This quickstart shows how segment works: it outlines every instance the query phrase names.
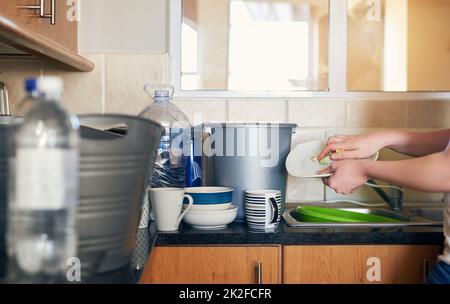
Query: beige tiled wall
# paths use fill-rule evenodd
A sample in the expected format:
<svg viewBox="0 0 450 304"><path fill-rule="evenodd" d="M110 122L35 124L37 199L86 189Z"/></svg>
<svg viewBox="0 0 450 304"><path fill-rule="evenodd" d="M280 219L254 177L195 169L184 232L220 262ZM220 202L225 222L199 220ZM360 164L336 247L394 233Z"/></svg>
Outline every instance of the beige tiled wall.
<svg viewBox="0 0 450 304"><path fill-rule="evenodd" d="M44 75L54 75L62 77L65 83L65 90L63 101L69 110L76 113L114 113L137 114L147 105L151 102L151 98L142 90L146 83L159 83L167 81L168 73L167 54L132 55L122 54L100 54L92 53L83 55L95 63L95 70L89 73L64 71L53 65L38 61L12 61L0 60L0 80L6 83L9 89L11 103L15 105L24 95L23 85L25 77Z"/></svg>
<svg viewBox="0 0 450 304"><path fill-rule="evenodd" d="M264 99L235 99L229 100L219 99L191 98L174 100L176 104L187 114L192 123L204 121L264 121L293 122L299 125L293 137L293 147L299 143L320 138L324 139L331 134L360 133L382 128L403 128L426 129L450 127L450 101L443 100L407 101L377 101L316 99L312 100ZM17 103L23 96L23 81L26 76L57 75L64 77L66 88L64 102L71 111L78 113L95 112L137 114L152 101L143 90L144 83L167 83L169 79L169 56L165 54L134 55L120 54L83 54L97 64L95 70L90 73L82 73L62 71L48 64L37 61L26 62L0 61L0 80L8 85L12 103ZM288 177L287 200L294 202L344 198L325 188L320 179L303 179ZM443 197L439 194L427 194L408 191L406 197L410 201L439 200ZM347 198L369 201L378 199L366 188ZM381 159L390 159L400 157L383 151Z"/></svg>

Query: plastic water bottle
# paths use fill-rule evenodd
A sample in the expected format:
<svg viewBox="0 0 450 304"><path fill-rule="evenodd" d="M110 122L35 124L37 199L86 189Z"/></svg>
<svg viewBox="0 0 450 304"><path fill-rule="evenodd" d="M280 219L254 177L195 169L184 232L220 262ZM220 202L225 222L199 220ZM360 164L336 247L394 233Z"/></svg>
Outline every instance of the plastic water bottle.
<svg viewBox="0 0 450 304"><path fill-rule="evenodd" d="M78 200L78 119L69 116L59 103L63 88L62 79L54 77L43 77L35 82L37 93L32 99L30 109L16 132L15 139L15 156L10 162L13 175L9 189L8 244L10 280L14 282L28 282L49 283L64 280L69 258L76 256L77 240L75 228L75 210Z"/></svg>
<svg viewBox="0 0 450 304"><path fill-rule="evenodd" d="M157 122L161 124L165 130L161 138L156 161L154 167L153 174L150 186L155 187L186 187L186 167L191 147L191 126L187 117L176 105L171 102L173 95L173 87L170 85L147 85L145 88L148 94L152 94L153 88L153 100L155 101L142 111L139 115Z"/></svg>
<svg viewBox="0 0 450 304"><path fill-rule="evenodd" d="M15 104L14 115L21 117L24 117L30 110L34 103L33 101L38 98L39 93L37 89L37 80L34 78L30 78L25 81L25 85L24 90L25 88L26 95L16 106Z"/></svg>

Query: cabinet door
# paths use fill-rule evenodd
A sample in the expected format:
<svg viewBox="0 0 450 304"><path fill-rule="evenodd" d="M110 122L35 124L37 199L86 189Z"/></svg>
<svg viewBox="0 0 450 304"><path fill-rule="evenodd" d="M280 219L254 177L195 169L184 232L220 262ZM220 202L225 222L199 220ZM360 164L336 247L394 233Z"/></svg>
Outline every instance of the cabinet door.
<svg viewBox="0 0 450 304"><path fill-rule="evenodd" d="M386 283L395 284L422 283L427 273L427 268L431 268L435 264L436 258L440 253L441 247L437 246L410 245L406 246L284 246L283 251L283 283L346 283L350 284L369 283Z"/></svg>
<svg viewBox="0 0 450 304"><path fill-rule="evenodd" d="M77 21L72 19L72 15L68 19L68 14L72 8L72 7L68 5L66 0L55 0L56 8L56 23L52 25L49 18L37 18L37 32L49 38L72 51L76 52L78 51L77 36ZM50 4L51 0L45 0L46 7L46 13L50 15Z"/></svg>
<svg viewBox="0 0 450 304"><path fill-rule="evenodd" d="M24 9L18 7L23 6L36 5L40 0L0 0L0 15L6 18L20 26L32 30L36 30L38 12L36 10Z"/></svg>
<svg viewBox="0 0 450 304"><path fill-rule="evenodd" d="M155 247L152 252L141 280L142 283L177 284L183 283L198 284L233 284L280 283L281 273L281 248L278 246L268 247Z"/></svg>

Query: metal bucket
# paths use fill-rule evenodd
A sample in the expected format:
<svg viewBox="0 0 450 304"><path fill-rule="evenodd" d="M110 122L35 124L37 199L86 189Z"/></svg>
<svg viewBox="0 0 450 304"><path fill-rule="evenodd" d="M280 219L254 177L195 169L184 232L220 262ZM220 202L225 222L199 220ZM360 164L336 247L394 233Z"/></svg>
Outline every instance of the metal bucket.
<svg viewBox="0 0 450 304"><path fill-rule="evenodd" d="M9 116L0 116L0 281L6 274L6 261L7 256L6 247L6 237L5 233L6 229L7 196L8 191L7 187L8 171L8 163L10 143L12 137L14 126L20 123L21 119L17 117Z"/></svg>
<svg viewBox="0 0 450 304"><path fill-rule="evenodd" d="M117 269L128 264L136 244L137 229L142 209L142 203L148 179L148 173L152 171L160 138L163 130L160 125L152 121L137 117L118 115L81 115L80 120L81 125L107 131L112 126L127 125L127 135L114 139L99 140L87 138L82 133L81 148L79 204L77 211L77 230L79 238L79 255L82 262L84 258L97 258L101 254L101 262L98 272L104 272Z"/></svg>
<svg viewBox="0 0 450 304"><path fill-rule="evenodd" d="M292 135L297 125L293 124L274 124L252 123L245 124L233 123L221 124L205 124L205 132L211 134L208 138L210 145L215 150L213 156L208 159L204 165L206 168L204 185L211 186L224 186L233 188L233 203L239 207L237 221L244 221L244 190L261 189L280 190L282 194L282 208L283 210L286 196L287 174L285 166L285 161L291 148Z"/></svg>
<svg viewBox="0 0 450 304"><path fill-rule="evenodd" d="M79 243L78 257L81 262L82 269L102 273L118 269L129 264L132 252L136 244L136 239L138 224L142 208L142 202L147 183L148 173L152 171L161 134L163 129L159 124L149 120L132 116L118 115L81 115L79 119L82 126L81 131L80 154L80 177L79 200L76 220ZM6 207L6 191L7 176L6 172L8 155L6 149L1 148L14 131L12 127L4 131L0 127L0 228L4 227ZM119 125L126 126L128 131L125 136L103 131ZM1 252L1 235L0 237L0 256Z"/></svg>

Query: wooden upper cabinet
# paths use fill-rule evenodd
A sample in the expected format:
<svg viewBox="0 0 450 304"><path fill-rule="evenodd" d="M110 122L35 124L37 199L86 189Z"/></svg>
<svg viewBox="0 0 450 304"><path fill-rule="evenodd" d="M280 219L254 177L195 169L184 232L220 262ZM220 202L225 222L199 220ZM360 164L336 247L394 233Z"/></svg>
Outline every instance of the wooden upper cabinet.
<svg viewBox="0 0 450 304"><path fill-rule="evenodd" d="M78 24L73 13L77 9L65 0L55 0L55 23L52 24L51 19L39 16L40 10L36 8L26 8L29 6L33 6L37 7L41 4L41 0L0 0L0 45L6 47L7 53L2 53L0 48L0 56L5 55L20 55L27 54L36 56L54 63L63 68L76 71L92 71L95 67L92 62L78 54ZM51 15L52 0L44 0L45 15ZM17 49L17 53L11 53L11 46L13 51Z"/></svg>
<svg viewBox="0 0 450 304"><path fill-rule="evenodd" d="M37 20L38 12L35 10L21 9L20 6L37 5L39 2L39 0L0 0L0 15L10 20L18 25L33 31L37 30Z"/></svg>
<svg viewBox="0 0 450 304"><path fill-rule="evenodd" d="M283 246L283 282L295 284L306 283L320 284L324 283L329 284L335 283L358 284L378 283L395 284L418 284L423 283L428 271L436 263L436 258L441 252L441 246L410 245L376 246L372 245L364 246L355 246Z"/></svg>
<svg viewBox="0 0 450 304"><path fill-rule="evenodd" d="M281 246L266 247L156 247L153 249L140 283L167 284L254 284L258 283L271 284L281 283Z"/></svg>
<svg viewBox="0 0 450 304"><path fill-rule="evenodd" d="M67 15L70 7L67 5L66 0L55 0L56 8L56 23L51 25L50 19L46 18L37 18L37 32L49 38L63 46L74 52L78 52L77 35L77 31L78 25L77 21L73 20L69 20ZM50 14L50 4L51 0L45 0L46 6L46 14Z"/></svg>

